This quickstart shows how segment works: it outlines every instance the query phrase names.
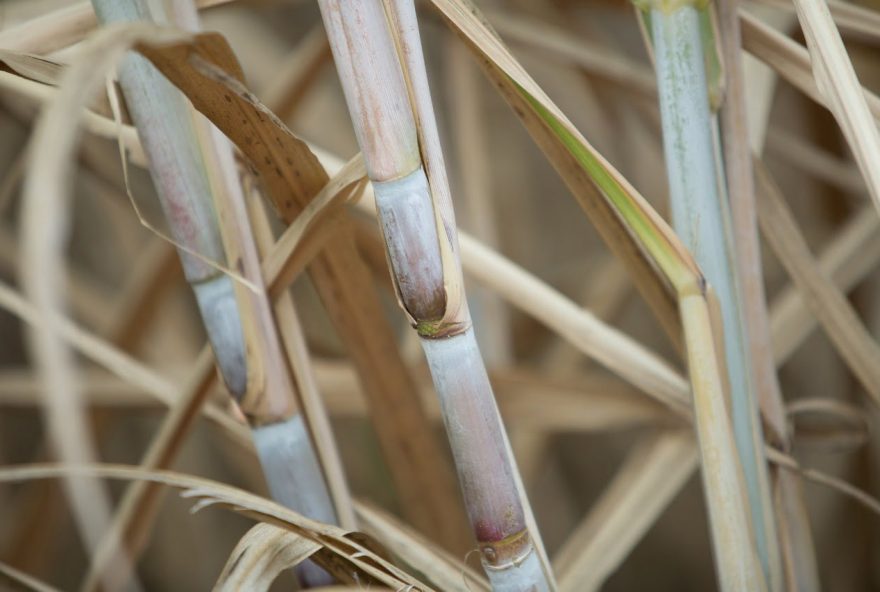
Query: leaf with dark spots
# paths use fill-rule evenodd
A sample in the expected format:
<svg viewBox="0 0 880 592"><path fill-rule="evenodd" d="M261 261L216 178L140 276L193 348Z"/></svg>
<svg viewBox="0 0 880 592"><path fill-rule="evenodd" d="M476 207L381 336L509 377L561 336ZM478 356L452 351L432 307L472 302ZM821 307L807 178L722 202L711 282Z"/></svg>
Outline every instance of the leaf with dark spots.
<svg viewBox="0 0 880 592"><path fill-rule="evenodd" d="M285 204L292 193L296 210L280 211L281 217L289 222L329 180L328 176L308 146L297 138L246 89L241 68L226 40L217 33L206 33L195 37L193 41L163 46L138 46L138 50L158 68L168 79L185 93L195 106L238 146L254 165L275 208ZM230 103L236 108L230 110Z"/></svg>

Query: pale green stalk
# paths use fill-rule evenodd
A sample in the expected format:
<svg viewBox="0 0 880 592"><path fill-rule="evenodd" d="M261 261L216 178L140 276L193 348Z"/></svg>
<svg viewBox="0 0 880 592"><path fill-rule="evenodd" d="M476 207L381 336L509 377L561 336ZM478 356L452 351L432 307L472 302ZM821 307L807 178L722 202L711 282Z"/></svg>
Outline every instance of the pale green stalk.
<svg viewBox="0 0 880 592"><path fill-rule="evenodd" d="M791 445L786 412L778 380L772 349L758 233L752 160L748 132L745 80L742 65L741 35L737 0L718 0L720 37L726 72L726 98L721 107L720 118L728 200L731 207L739 278L742 294L744 330L747 340L754 396L762 413L768 441L788 451ZM772 588L811 592L819 589L817 565L802 493L796 478L775 467L769 471L774 491L773 502L764 504L766 522L772 526L774 518L770 511L776 509L779 552L773 553L777 547L771 544L768 550L769 581Z"/></svg>
<svg viewBox="0 0 880 592"><path fill-rule="evenodd" d="M320 0L319 4L356 133L375 192L378 214L400 303L420 337L440 402L471 524L481 549L483 564L494 590L510 591L545 590L551 589L527 526L526 509L517 486L514 466L481 355L475 339L462 284L455 225L428 95L420 44L410 44L418 39L412 4L383 6L382 0ZM407 54L403 65L399 54Z"/></svg>
<svg viewBox="0 0 880 592"><path fill-rule="evenodd" d="M715 161L714 122L712 117L704 63L699 10L690 2L678 2L671 6L652 7L651 20L673 224L684 243L692 252L719 300L723 327L724 354L730 388L734 433L747 488L752 523L758 552L770 589L779 590L778 547L768 482L767 469L761 446L763 438L751 381L752 373L746 353L746 339L741 315L733 252L729 243L729 205L720 192L721 182Z"/></svg>
<svg viewBox="0 0 880 592"><path fill-rule="evenodd" d="M211 344L226 384L253 423L252 436L273 498L308 517L334 524L337 519L307 427L296 411L293 387L271 315L271 308L263 291L262 301L250 304L260 326L268 332L266 346L271 352L253 352L271 357L272 368L263 387L265 396L251 397L248 372L259 372L258 366L248 366L244 329L233 282L220 268L227 260L212 194L223 191L232 202L228 209L244 211L244 203L230 146L216 134L204 140L208 155L202 152L194 113L182 95L143 56L128 55L120 70L120 83L148 159L156 188L173 236L178 245L187 279L193 287ZM153 19L145 0L94 0L95 11L103 22ZM296 567L300 580L308 587L332 583L333 578L312 563L305 562ZM198 27L195 6L177 3L173 9L179 23L192 30ZM259 274L260 266L251 234L243 232L242 261ZM212 187L207 162L223 173L218 180L224 187ZM240 232L247 226L246 216L238 223Z"/></svg>

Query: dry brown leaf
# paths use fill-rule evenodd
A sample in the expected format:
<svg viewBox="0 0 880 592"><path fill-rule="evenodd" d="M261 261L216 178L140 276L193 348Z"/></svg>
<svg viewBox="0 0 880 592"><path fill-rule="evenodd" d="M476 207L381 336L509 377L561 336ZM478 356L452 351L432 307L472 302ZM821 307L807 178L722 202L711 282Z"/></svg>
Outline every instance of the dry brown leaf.
<svg viewBox="0 0 880 592"><path fill-rule="evenodd" d="M86 110L83 114L83 125L89 132L105 138L118 139L123 143L128 151L129 160L142 167L146 167L146 158L140 146L135 128L129 125L119 125L111 119L91 110ZM33 101L38 104L49 104L57 95L57 89L22 76L16 73L0 70L0 87Z"/></svg>
<svg viewBox="0 0 880 592"><path fill-rule="evenodd" d="M527 85L531 94L541 98L544 105L553 105L540 88L513 58L496 37L486 34L492 28L478 16L474 18L474 10L461 0L434 0L435 5L479 57L478 61L555 168L609 247L628 269L635 284L674 344L682 351L681 332L677 309L667 284L636 242L617 214L603 197L591 178L522 95L515 90L517 85ZM569 121L557 109L554 116L565 122ZM620 177L617 181L629 185Z"/></svg>
<svg viewBox="0 0 880 592"><path fill-rule="evenodd" d="M241 539L232 552L214 588L218 592L229 592L245 590L252 592L261 592L267 590L281 572L294 567L309 557L322 547L319 543L273 525L263 523L252 527Z"/></svg>
<svg viewBox="0 0 880 592"><path fill-rule="evenodd" d="M169 407L173 405L178 393L177 388L168 380L129 355L102 339L65 318L58 320L56 329L61 337L80 353L106 369L126 382L134 385ZM25 322L39 328L43 327L47 321L39 315L37 309L17 292L0 281L0 306ZM228 432L240 443L250 442L249 434L245 426L234 419L225 411L212 404L205 407L205 415Z"/></svg>
<svg viewBox="0 0 880 592"><path fill-rule="evenodd" d="M821 250L816 259L818 268L825 277L830 278L844 294L848 293L876 268L880 258L880 223L871 204L866 204L854 214L837 232L836 236ZM773 339L773 351L777 366L785 363L816 327L817 321L798 286L792 283L777 295L771 305L771 328Z"/></svg>
<svg viewBox="0 0 880 592"><path fill-rule="evenodd" d="M57 99L40 117L33 133L28 171L25 181L21 219L23 246L20 267L23 288L44 323L31 331L31 351L43 382L46 401L44 412L57 454L64 462L87 463L96 457L95 447L82 404L76 366L67 342L61 336L59 327L65 319L66 304L61 279L65 277L63 261L71 225L70 204L72 164L79 131L79 115L104 83L106 74L121 58L129 45L136 39L147 37L163 42L180 36L146 27L132 27L125 30L109 28L100 32L86 46L81 63L65 71ZM72 478L66 482L76 524L90 553L96 552L110 519L109 497L102 484L92 479ZM123 552L106 575L108 583L117 577L129 578L132 568Z"/></svg>
<svg viewBox="0 0 880 592"><path fill-rule="evenodd" d="M275 316L296 384L302 409L309 426L330 493L334 501L339 525L345 528L354 528L356 523L344 468L340 458L326 408L326 400L317 384L314 365L310 357L301 321L289 290L284 290L275 300ZM249 199L250 217L255 238L263 256L280 251L280 246L273 246L274 237L263 200ZM272 279L266 274L266 283L271 285ZM287 258L290 262L296 258ZM294 250L293 255L300 251Z"/></svg>
<svg viewBox="0 0 880 592"><path fill-rule="evenodd" d="M314 555L314 560L337 577L343 577L349 582L368 582L374 580L385 584L396 590L431 591L430 587L418 581L383 558L367 545L360 543L349 533L337 527L314 521L276 503L240 489L211 480L170 471L150 471L128 465L96 464L78 466L50 464L35 464L0 468L0 482L15 482L72 476L87 476L106 479L148 481L181 490L182 497L195 500L194 512L214 505L260 521L280 527L320 546L321 550Z"/></svg>
<svg viewBox="0 0 880 592"><path fill-rule="evenodd" d="M128 554L136 561L149 541L161 499L162 487L153 482L137 481L127 487L116 509L109 531L105 533L93 557L83 586L83 590L96 590L108 571L108 567L117 561L121 553ZM199 415L217 378L213 355L209 346L205 346L200 355L183 391L169 411L143 457L140 466L147 470L166 469L170 467ZM124 587L126 582L116 581L117 586ZM122 574L113 574L111 569L110 576Z"/></svg>
<svg viewBox="0 0 880 592"><path fill-rule="evenodd" d="M825 0L793 0L805 36L810 54L813 73L820 93L840 126L865 180L876 207L880 210L880 133L869 109L862 88Z"/></svg>
<svg viewBox="0 0 880 592"><path fill-rule="evenodd" d="M376 538L392 553L421 573L439 589L448 592L468 592L489 591L489 586L484 576L462 562L458 561L434 543L382 510L368 503L356 502L355 508L359 522L364 531Z"/></svg>
<svg viewBox="0 0 880 592"><path fill-rule="evenodd" d="M862 6L853 2L841 0L827 0L828 7L835 23L843 33L851 35L857 39L875 43L880 39L880 13L876 8L872 9L868 5ZM791 14L796 11L790 0L758 0L763 4L786 11Z"/></svg>
<svg viewBox="0 0 880 592"><path fill-rule="evenodd" d="M58 589L38 580L27 574L5 563L0 562L0 580L3 584L4 590L8 585L8 590L11 592L27 591L32 592L59 592Z"/></svg>
<svg viewBox="0 0 880 592"><path fill-rule="evenodd" d="M345 202L358 199L362 189L366 174L361 156L357 155L329 180L285 230L263 261L263 272L267 282L275 293L291 285L299 273L310 261L296 256L296 252L311 252L305 244L313 231L318 233L319 222L323 231L328 225L324 222L334 210ZM325 231L320 237L320 244L324 244L329 236Z"/></svg>
<svg viewBox="0 0 880 592"><path fill-rule="evenodd" d="M783 78L817 102L833 109L825 95L820 91L811 69L810 53L804 46L789 38L746 12L740 14L743 37L743 48L770 67ZM880 98L875 93L863 88L863 92L869 108L875 119L880 117Z"/></svg>
<svg viewBox="0 0 880 592"><path fill-rule="evenodd" d="M98 25L91 2L83 1L71 5L67 5L15 26L0 31L0 48L21 52L27 52L46 55L72 45L80 41ZM233 0L195 0L199 9L226 3Z"/></svg>
<svg viewBox="0 0 880 592"><path fill-rule="evenodd" d="M35 55L0 49L0 63L11 71L29 79L45 84L57 84L63 71L63 66L56 62Z"/></svg>
<svg viewBox="0 0 880 592"><path fill-rule="evenodd" d="M818 268L800 231L778 188L766 168L761 162L756 160L755 171L761 197L758 201L759 219L764 237L773 248L795 283L799 286L808 305L827 333L830 339L875 403L880 404L880 348L859 319L852 306L840 291Z"/></svg>
<svg viewBox="0 0 880 592"><path fill-rule="evenodd" d="M617 52L544 21L504 11L486 9L486 16L503 39L508 42L516 42L530 45L558 59L565 60L577 65L593 76L621 86L625 89L655 100L657 96L656 83L653 73L645 66Z"/></svg>

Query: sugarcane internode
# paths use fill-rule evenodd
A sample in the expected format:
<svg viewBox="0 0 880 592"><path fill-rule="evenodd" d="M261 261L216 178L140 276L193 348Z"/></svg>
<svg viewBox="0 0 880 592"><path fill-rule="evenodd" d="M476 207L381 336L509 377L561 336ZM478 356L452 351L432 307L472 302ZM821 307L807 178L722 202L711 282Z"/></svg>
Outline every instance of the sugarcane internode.
<svg viewBox="0 0 880 592"><path fill-rule="evenodd" d="M432 339L450 337L463 332L471 325L466 309L450 311L450 299L447 294L448 284L440 248L438 228L430 186L423 167L419 166L413 172L391 181L373 181L382 232L386 243L386 250L392 270L392 275L400 303L410 319L412 325L421 337Z"/></svg>

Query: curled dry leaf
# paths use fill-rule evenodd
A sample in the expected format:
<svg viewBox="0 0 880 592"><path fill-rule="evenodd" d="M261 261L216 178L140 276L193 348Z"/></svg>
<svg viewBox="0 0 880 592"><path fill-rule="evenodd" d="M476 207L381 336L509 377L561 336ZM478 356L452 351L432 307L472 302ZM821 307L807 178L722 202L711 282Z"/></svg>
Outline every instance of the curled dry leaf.
<svg viewBox="0 0 880 592"><path fill-rule="evenodd" d="M393 565L374 550L374 543L358 542L359 537L340 528L311 520L272 501L229 485L172 471L149 471L135 466L105 464L73 465L36 464L0 468L0 482L12 483L37 479L49 479L74 476L86 476L105 479L146 481L160 484L180 490L182 497L195 501L194 511L216 506L274 526L317 545L317 549L304 550L308 547L302 542L302 549L323 567L347 583L376 581L397 590L430 591L429 587Z"/></svg>
<svg viewBox="0 0 880 592"><path fill-rule="evenodd" d="M258 524L250 529L242 538L231 554L214 588L218 592L229 592L243 590L258 592L267 590L282 571L295 567L320 549L321 545L289 531L270 524Z"/></svg>
<svg viewBox="0 0 880 592"><path fill-rule="evenodd" d="M368 503L356 502L355 507L358 520L364 530L379 540L396 556L409 565L416 569L441 590L449 592L488 592L489 586L485 578L464 563L457 560L445 551L386 512Z"/></svg>

